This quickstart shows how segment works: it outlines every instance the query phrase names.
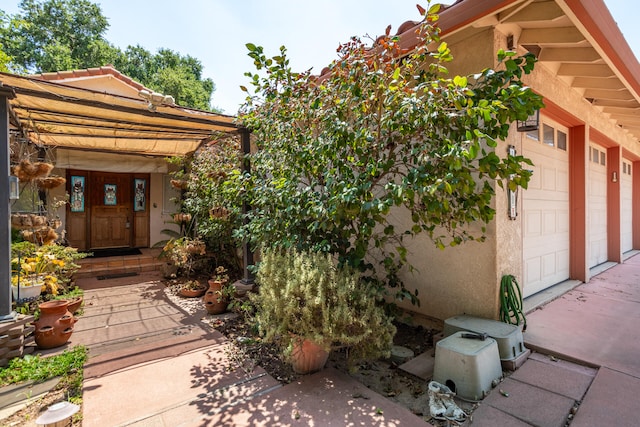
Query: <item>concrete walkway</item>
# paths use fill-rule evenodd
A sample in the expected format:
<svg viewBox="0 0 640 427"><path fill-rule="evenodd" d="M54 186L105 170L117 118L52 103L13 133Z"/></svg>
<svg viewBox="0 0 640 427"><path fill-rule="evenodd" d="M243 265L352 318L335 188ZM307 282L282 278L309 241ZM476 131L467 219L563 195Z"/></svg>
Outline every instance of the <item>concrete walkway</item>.
<svg viewBox="0 0 640 427"><path fill-rule="evenodd" d="M636 255L603 272L549 303L527 314L528 327L524 335L526 346L536 352L522 367L499 386L510 395L508 399L494 390L473 414L473 426L564 426L568 417L572 419L571 427L622 426L639 426L640 420L637 412L640 393L640 330L637 326L640 315L640 255Z"/></svg>
<svg viewBox="0 0 640 427"><path fill-rule="evenodd" d="M260 368L240 367L237 362L243 358L232 353L223 335L202 329L200 320L183 312L164 297L158 277L152 274L144 277L82 282L87 305L69 345L86 344L92 353L85 370L83 426L264 426L297 425L336 426L428 426L423 419L363 386L352 378L330 368L283 387ZM479 404L467 426L563 426L572 418L571 426L638 426L637 405L640 392L640 329L635 326L640 316L640 256L634 256L528 315L528 328L524 335L526 345L534 351L524 365L506 379L495 389Z"/></svg>
<svg viewBox="0 0 640 427"><path fill-rule="evenodd" d="M373 392L351 378L330 368L284 387L259 367L243 366L241 355L234 354L225 337L215 331L204 330L198 316L188 316L165 297L158 274L149 274L142 281L137 277L101 281L82 279L78 284L85 289L85 310L68 346L82 344L89 347L90 358L86 366L83 396L83 426L235 426L314 425L330 426L357 425L410 425L421 420L404 408Z"/></svg>

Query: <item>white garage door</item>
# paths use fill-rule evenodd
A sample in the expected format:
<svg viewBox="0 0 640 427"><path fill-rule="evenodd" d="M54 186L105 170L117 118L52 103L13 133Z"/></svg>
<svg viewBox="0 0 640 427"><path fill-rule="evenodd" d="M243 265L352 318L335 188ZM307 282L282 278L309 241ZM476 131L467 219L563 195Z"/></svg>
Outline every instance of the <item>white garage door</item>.
<svg viewBox="0 0 640 427"><path fill-rule="evenodd" d="M621 249L623 253L633 249L632 207L632 163L624 159L621 180Z"/></svg>
<svg viewBox="0 0 640 427"><path fill-rule="evenodd" d="M591 145L590 150L589 175L588 182L588 236L589 266L590 268L606 262L608 258L607 243L607 190L606 149L597 145Z"/></svg>
<svg viewBox="0 0 640 427"><path fill-rule="evenodd" d="M527 190L523 190L523 250L524 278L523 293L525 297L531 295L569 278L569 211L568 150L567 130L554 123L544 123L539 131L523 134L523 154L534 162L533 174Z"/></svg>

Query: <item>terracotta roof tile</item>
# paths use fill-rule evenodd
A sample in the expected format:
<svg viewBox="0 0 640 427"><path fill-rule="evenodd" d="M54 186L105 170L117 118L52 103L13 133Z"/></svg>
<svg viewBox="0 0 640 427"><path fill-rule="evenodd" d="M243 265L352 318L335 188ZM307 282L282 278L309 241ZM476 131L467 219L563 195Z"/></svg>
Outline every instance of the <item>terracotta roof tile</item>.
<svg viewBox="0 0 640 427"><path fill-rule="evenodd" d="M105 66L83 69L35 74L29 77L49 81L63 80L66 79L106 75L111 75L129 85L139 90L148 89L143 85L135 81L129 77L121 73L112 65L109 64Z"/></svg>

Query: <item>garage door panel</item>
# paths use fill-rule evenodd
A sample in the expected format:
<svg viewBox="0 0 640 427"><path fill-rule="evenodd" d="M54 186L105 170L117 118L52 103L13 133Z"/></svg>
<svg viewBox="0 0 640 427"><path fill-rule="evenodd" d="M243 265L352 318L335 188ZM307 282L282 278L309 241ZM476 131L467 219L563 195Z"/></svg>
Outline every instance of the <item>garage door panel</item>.
<svg viewBox="0 0 640 427"><path fill-rule="evenodd" d="M564 192L568 194L569 189L569 185L568 172L565 170L558 170L557 177L557 187L558 191Z"/></svg>
<svg viewBox="0 0 640 427"><path fill-rule="evenodd" d="M525 263L525 283L538 283L541 279L541 258L529 258Z"/></svg>
<svg viewBox="0 0 640 427"><path fill-rule="evenodd" d="M592 155L589 163L588 194L588 237L589 267L591 268L608 261L607 222L607 174L606 163L602 160L606 158L606 149L597 145L591 145L591 151Z"/></svg>
<svg viewBox="0 0 640 427"><path fill-rule="evenodd" d="M555 211L548 211L544 213L543 220L544 218L543 227L543 234L546 235L554 234L557 232L556 221L557 216Z"/></svg>
<svg viewBox="0 0 640 427"><path fill-rule="evenodd" d="M534 211L526 211L524 215L525 217L525 237L531 237L540 236L542 228L541 225L542 212L538 210Z"/></svg>
<svg viewBox="0 0 640 427"><path fill-rule="evenodd" d="M523 241L523 256L524 278L523 293L526 297L569 278L569 208L568 155L566 150L557 148L557 144L543 144L538 141L525 137L523 143L523 155L531 159L535 165L528 189L523 191L524 232ZM550 128L545 124L545 130Z"/></svg>
<svg viewBox="0 0 640 427"><path fill-rule="evenodd" d="M554 168L542 167L543 183L543 190L548 191L555 191L556 189L557 170Z"/></svg>

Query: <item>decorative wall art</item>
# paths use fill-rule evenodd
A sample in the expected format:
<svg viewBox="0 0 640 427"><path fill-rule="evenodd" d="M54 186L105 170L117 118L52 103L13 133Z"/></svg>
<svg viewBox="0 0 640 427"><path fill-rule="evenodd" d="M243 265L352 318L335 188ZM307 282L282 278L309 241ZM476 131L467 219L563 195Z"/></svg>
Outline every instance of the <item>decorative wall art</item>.
<svg viewBox="0 0 640 427"><path fill-rule="evenodd" d="M117 200L116 196L117 186L114 184L105 184L104 187L104 205L109 206L114 206L117 204Z"/></svg>
<svg viewBox="0 0 640 427"><path fill-rule="evenodd" d="M134 179L134 211L146 211L146 179Z"/></svg>
<svg viewBox="0 0 640 427"><path fill-rule="evenodd" d="M71 176L71 187L70 204L70 208L71 212L84 212L85 188L85 177L81 176Z"/></svg>

